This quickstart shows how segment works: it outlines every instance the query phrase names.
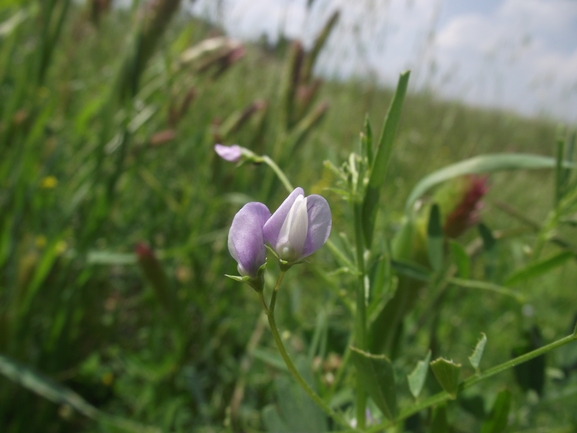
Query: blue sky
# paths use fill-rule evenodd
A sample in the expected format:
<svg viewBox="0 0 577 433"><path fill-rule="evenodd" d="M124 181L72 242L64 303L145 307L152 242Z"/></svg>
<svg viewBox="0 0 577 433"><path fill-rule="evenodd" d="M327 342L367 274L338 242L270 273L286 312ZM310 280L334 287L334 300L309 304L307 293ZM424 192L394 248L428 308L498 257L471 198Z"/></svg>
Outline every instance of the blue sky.
<svg viewBox="0 0 577 433"><path fill-rule="evenodd" d="M253 41L264 34L273 42L280 32L309 44L326 18L336 9L341 10L341 18L320 59L317 72L327 77L344 78L352 76L371 77L385 84L394 83L399 73L411 68L413 89L428 87L442 97L463 100L471 104L509 109L528 115L540 114L577 124L577 0L315 0L311 9L307 9L305 0L198 0L194 7L195 13L208 14L220 23L232 37ZM223 8L217 10L212 7L220 2Z"/></svg>

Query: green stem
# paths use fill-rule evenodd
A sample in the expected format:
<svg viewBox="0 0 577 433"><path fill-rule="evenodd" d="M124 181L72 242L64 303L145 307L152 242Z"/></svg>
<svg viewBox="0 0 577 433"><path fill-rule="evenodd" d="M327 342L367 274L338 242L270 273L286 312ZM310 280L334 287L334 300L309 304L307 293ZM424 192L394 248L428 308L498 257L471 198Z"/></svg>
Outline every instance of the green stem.
<svg viewBox="0 0 577 433"><path fill-rule="evenodd" d="M483 380L542 355L552 350L577 340L577 327L572 334L547 345L491 368L482 373L474 375L459 384L459 393ZM434 405L444 402L453 398L447 392L443 391L432 396L402 411L394 422L388 421L372 427L366 433L375 433L406 419L422 410Z"/></svg>
<svg viewBox="0 0 577 433"><path fill-rule="evenodd" d="M362 212L361 203L354 203L354 216L356 249L356 256L358 276L356 299L355 334L355 339L357 347L365 352L368 348L367 334L366 327L366 316L365 283L364 242L362 226ZM361 382L359 375L357 375L356 413L357 424L360 429L365 429L365 416L367 397L366 392Z"/></svg>
<svg viewBox="0 0 577 433"><path fill-rule="evenodd" d="M285 272L281 270L279 277L273 291L269 308L267 307L262 292L259 293L264 310L267 317L274 340L281 355L288 369L293 376L302 388L313 401L328 415L344 427L350 428L350 425L326 403L320 398L304 379L298 371L286 349L279 332L274 315L274 311L276 302L276 295L278 291ZM359 431L355 429L352 431Z"/></svg>
<svg viewBox="0 0 577 433"><path fill-rule="evenodd" d="M293 191L294 188L284 173L272 159L266 155L261 156L262 161L270 167L274 171L277 176L289 193Z"/></svg>

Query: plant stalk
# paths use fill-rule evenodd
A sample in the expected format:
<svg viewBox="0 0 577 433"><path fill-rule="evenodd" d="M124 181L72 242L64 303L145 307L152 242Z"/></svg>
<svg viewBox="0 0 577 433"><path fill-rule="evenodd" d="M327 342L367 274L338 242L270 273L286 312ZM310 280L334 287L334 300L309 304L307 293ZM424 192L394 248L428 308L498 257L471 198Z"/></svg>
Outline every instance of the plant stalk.
<svg viewBox="0 0 577 433"><path fill-rule="evenodd" d="M269 308L266 304L263 293L259 292L260 298L272 332L274 340L281 355L289 371L293 376L301 387L314 402L329 416L344 427L350 428L349 424L325 402L321 399L305 380L298 371L286 349L279 332L275 319L274 312L276 301L276 296L280 287L285 271L281 271L276 284L274 288ZM359 431L355 429L351 431Z"/></svg>
<svg viewBox="0 0 577 433"><path fill-rule="evenodd" d="M552 350L577 340L577 327L572 334L535 350L505 362L489 369L482 373L475 374L459 384L459 393L483 380L493 376L501 372L540 356ZM394 422L389 421L379 424L368 429L366 433L376 433L397 423L404 420L426 408L442 403L453 398L447 392L442 391L402 411Z"/></svg>
<svg viewBox="0 0 577 433"><path fill-rule="evenodd" d="M355 341L358 348L364 351L368 349L366 322L365 278L364 243L362 220L362 203L354 203L354 210L355 237L356 245L356 256L358 276L356 299L355 332ZM366 392L361 382L359 375L357 375L356 410L357 426L361 429L365 428L366 409L367 397Z"/></svg>

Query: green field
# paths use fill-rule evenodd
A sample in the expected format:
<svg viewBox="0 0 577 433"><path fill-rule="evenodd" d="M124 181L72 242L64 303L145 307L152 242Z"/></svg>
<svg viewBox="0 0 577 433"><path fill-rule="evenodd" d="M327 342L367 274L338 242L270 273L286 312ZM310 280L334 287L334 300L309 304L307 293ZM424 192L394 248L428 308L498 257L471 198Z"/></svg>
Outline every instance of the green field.
<svg viewBox="0 0 577 433"><path fill-rule="evenodd" d="M371 284L368 326L397 288L410 287L414 306L403 311L403 321L384 350L394 367L399 413L414 404L406 377L427 353L462 363L461 380L476 374L468 359L483 332L488 336L481 371L572 334L577 316L576 265L577 188L570 167L575 139L574 126L446 101L428 93L407 93L377 205L378 212L364 260L359 252L347 183L325 161L338 168L352 160L365 164L359 133L370 118L374 150L395 89L379 88L368 82L321 82L313 73L317 53L286 40L274 49L252 44L241 48L221 39L203 42L221 34L217 28L174 12L179 1L158 0L151 9L99 10L96 2L14 0L0 3L0 432L214 432L315 431L319 428L347 431L315 407L293 381L276 349L255 290L224 277L237 271L227 248L227 233L234 215L246 202L261 201L274 211L288 193L267 163L237 166L216 156L213 144L238 144L260 155L270 155L294 185L327 198L333 214L331 243L288 272L278 298L277 321L287 348L322 399L348 421L356 416L358 375L347 348L359 342L353 334L360 267ZM455 399L426 408L382 431L573 432L577 426L577 344L573 342L468 388ZM461 180L453 179L424 193L422 210L415 212L418 229L407 256L397 257L391 247L403 226L406 199L420 179L444 167L475 156L500 153L541 155L544 168L529 170L519 158L510 164L521 169L489 173L480 219L488 232L472 227L455 241L467 251L468 276L441 234L439 248L444 268L434 270L426 230L433 201L443 200ZM268 300L279 268L270 254L265 293ZM442 390L432 374L428 375L419 402ZM376 423L386 420L373 398L367 404ZM414 271L427 270L428 281L415 279ZM391 255L408 266L404 271L390 262ZM497 395L511 400L493 405Z"/></svg>

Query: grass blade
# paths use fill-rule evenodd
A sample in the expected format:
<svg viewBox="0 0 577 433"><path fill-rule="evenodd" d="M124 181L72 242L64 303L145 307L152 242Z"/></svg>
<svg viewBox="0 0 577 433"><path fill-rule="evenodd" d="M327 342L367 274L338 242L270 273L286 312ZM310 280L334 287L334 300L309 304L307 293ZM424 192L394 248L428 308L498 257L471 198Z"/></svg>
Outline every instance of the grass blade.
<svg viewBox="0 0 577 433"><path fill-rule="evenodd" d="M410 70L400 75L398 82L397 88L384 123L379 142L379 146L375 154L375 158L371 168L371 172L369 182L365 194L362 211L364 236L367 247L370 247L372 240L372 236L380 194L380 190L385 180L388 164L392 151L392 147L400 118L401 111L409 80Z"/></svg>
<svg viewBox="0 0 577 433"><path fill-rule="evenodd" d="M408 214L417 200L425 193L433 187L444 181L460 176L471 174L477 174L508 170L523 169L551 169L556 167L556 159L554 158L531 154L490 154L474 157L445 167L426 176L414 187L407 200L405 210ZM573 167L571 163L565 161L564 167Z"/></svg>

